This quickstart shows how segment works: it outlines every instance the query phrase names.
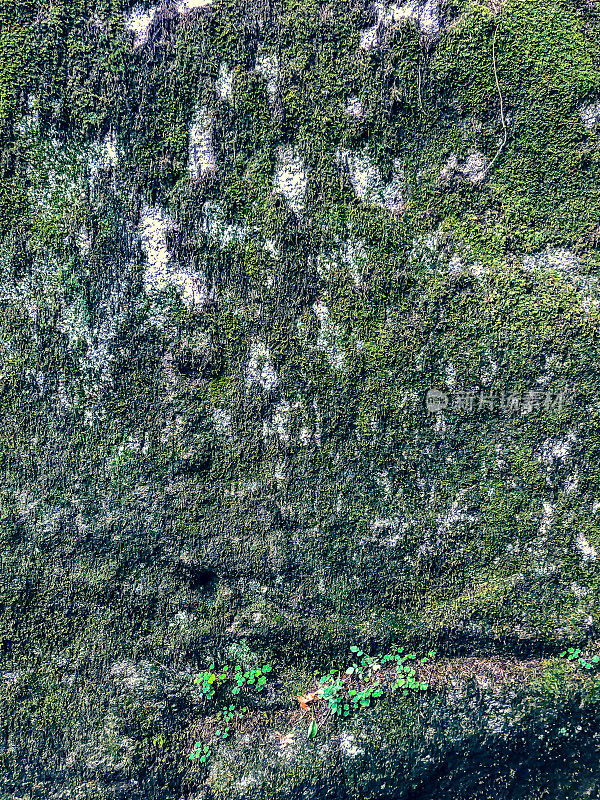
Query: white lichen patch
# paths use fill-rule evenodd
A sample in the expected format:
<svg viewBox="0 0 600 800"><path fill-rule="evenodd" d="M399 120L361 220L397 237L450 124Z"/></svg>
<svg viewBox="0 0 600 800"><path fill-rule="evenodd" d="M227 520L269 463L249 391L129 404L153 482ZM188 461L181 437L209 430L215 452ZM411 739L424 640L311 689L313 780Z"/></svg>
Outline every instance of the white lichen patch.
<svg viewBox="0 0 600 800"><path fill-rule="evenodd" d="M429 273L434 272L440 269L446 270L456 278L467 271L479 280L483 280L490 272L489 267L471 260L472 254L472 248L465 243L450 241L444 242L443 234L439 229L413 239L413 247L409 258L411 262L417 261L426 268Z"/></svg>
<svg viewBox="0 0 600 800"><path fill-rule="evenodd" d="M481 375L481 383L484 385L488 385L494 378L498 373L498 364L491 358L489 354L486 354L487 356L489 366L488 369L484 370Z"/></svg>
<svg viewBox="0 0 600 800"><path fill-rule="evenodd" d="M522 264L523 268L529 271L533 271L537 269L553 269L563 273L572 273L577 271L579 264L579 259L572 251L562 248L553 248L549 247L540 253L524 256L522 260Z"/></svg>
<svg viewBox="0 0 600 800"><path fill-rule="evenodd" d="M570 446L568 441L558 439L548 438L543 442L540 455L538 460L546 467L551 468L564 463L570 452Z"/></svg>
<svg viewBox="0 0 600 800"><path fill-rule="evenodd" d="M363 118L365 111L364 106L361 100L358 96L353 96L348 99L347 104L345 108L345 113L349 116L357 118Z"/></svg>
<svg viewBox="0 0 600 800"><path fill-rule="evenodd" d="M582 554L583 560L587 562L597 560L597 553L596 548L591 545L582 532L578 532L576 538L575 545Z"/></svg>
<svg viewBox="0 0 600 800"><path fill-rule="evenodd" d="M579 487L578 471L576 467L573 474L569 474L565 480L564 489L565 494L569 495Z"/></svg>
<svg viewBox="0 0 600 800"><path fill-rule="evenodd" d="M368 259L365 243L365 239L348 239L345 244L342 250L342 260L347 264L349 273L357 289L362 288L364 284L362 274L364 266Z"/></svg>
<svg viewBox="0 0 600 800"><path fill-rule="evenodd" d="M213 408L213 424L217 432L222 433L228 433L231 429L231 423L232 417L231 413L224 409L220 408Z"/></svg>
<svg viewBox="0 0 600 800"><path fill-rule="evenodd" d="M540 535L547 535L550 531L553 518L554 514L554 510L552 505L548 502L543 501L543 509L542 518L540 523L539 530Z"/></svg>
<svg viewBox="0 0 600 800"><path fill-rule="evenodd" d="M133 453L137 453L146 456L149 450L149 443L146 439L146 435L144 432L142 435L138 436L129 435L124 444L119 445L117 452L120 457L127 451Z"/></svg>
<svg viewBox="0 0 600 800"><path fill-rule="evenodd" d="M172 442L180 437L185 429L185 420L180 414L176 414L173 418L167 420L161 430L159 437L161 444L166 444ZM173 402L174 396L172 393L169 397L169 402Z"/></svg>
<svg viewBox="0 0 600 800"><path fill-rule="evenodd" d="M489 160L481 151L475 151L470 153L460 169L463 176L472 183L475 184L481 181L485 176Z"/></svg>
<svg viewBox="0 0 600 800"><path fill-rule="evenodd" d="M448 269L451 274L456 277L460 276L465 270L465 266L461 258L455 253L450 260L448 264Z"/></svg>
<svg viewBox="0 0 600 800"><path fill-rule="evenodd" d="M356 756L364 754L364 749L360 748L355 745L355 736L349 732L345 732L340 735L340 749L343 754L351 758L355 758Z"/></svg>
<svg viewBox="0 0 600 800"><path fill-rule="evenodd" d="M578 113L584 125L585 129L589 131L593 130L600 120L600 101L589 105L583 106L578 109Z"/></svg>
<svg viewBox="0 0 600 800"><path fill-rule="evenodd" d="M449 510L445 513L443 513L438 516L436 533L438 536L450 530L453 525L465 519L473 521L473 517L468 516L460 509L463 499L467 493L467 489L461 489L458 493Z"/></svg>
<svg viewBox="0 0 600 800"><path fill-rule="evenodd" d="M149 206L144 200L139 222L141 246L147 261L147 266L145 274L145 281L147 290L159 291L169 284L170 267L173 261L172 255L167 245L167 234L177 229L176 224L168 214L159 206Z"/></svg>
<svg viewBox="0 0 600 800"><path fill-rule="evenodd" d="M443 411L440 411L435 414L435 422L434 429L435 433L442 435L445 434L447 427L446 422L446 418Z"/></svg>
<svg viewBox="0 0 600 800"><path fill-rule="evenodd" d="M251 787L255 785L259 785L264 776L259 776L248 774L235 783L235 789L240 791L240 793L244 793Z"/></svg>
<svg viewBox="0 0 600 800"><path fill-rule="evenodd" d="M145 693L152 690L155 685L156 671L151 663L143 659L137 663L130 659L125 660L114 663L111 669L110 674L115 682L119 683L122 687L132 692Z"/></svg>
<svg viewBox="0 0 600 800"><path fill-rule="evenodd" d="M246 387L248 388L257 383L264 389L269 391L275 388L278 383L278 377L272 363L270 352L266 345L260 341L255 341L251 343L250 351L250 355L246 370Z"/></svg>
<svg viewBox="0 0 600 800"><path fill-rule="evenodd" d="M299 216L304 209L304 198L308 183L307 172L303 161L296 146L279 146L278 151L278 159L275 170L274 179L274 185L285 197L292 211Z"/></svg>
<svg viewBox="0 0 600 800"><path fill-rule="evenodd" d="M343 334L341 328L330 320L329 312L325 303L318 301L313 304L312 308L320 323L320 329L316 344L316 348L324 352L332 368L342 372L345 368L345 353L341 346L340 341Z"/></svg>
<svg viewBox="0 0 600 800"><path fill-rule="evenodd" d="M361 50L371 50L381 46L395 26L406 20L413 20L418 26L421 34L428 35L435 35L441 31L441 0L425 0L425 2L418 2L418 0L409 0L404 3L394 3L386 8L383 2L375 3L375 10L377 19L375 24L369 28L365 29L360 33L359 46Z"/></svg>
<svg viewBox="0 0 600 800"><path fill-rule="evenodd" d="M581 297L581 305L585 311L589 311L591 307L597 307L600 303L598 276L582 274L578 271L579 259L570 250L548 248L543 252L536 255L523 257L523 267L530 270L554 270L571 283L579 293Z"/></svg>
<svg viewBox="0 0 600 800"><path fill-rule="evenodd" d="M523 552L529 554L532 558L532 566L537 574L542 575L555 572L557 568L556 564L549 562L549 553L547 544L548 540L548 536L554 515L554 510L550 503L543 503L543 512L540 526L537 537L530 542L529 545L523 547Z"/></svg>
<svg viewBox="0 0 600 800"><path fill-rule="evenodd" d="M359 48L362 50L367 51L375 49L380 46L382 37L382 31L379 25L379 21L372 26L361 31L359 38ZM383 5L378 3L377 11L378 17L380 14L380 9Z"/></svg>
<svg viewBox="0 0 600 800"><path fill-rule="evenodd" d="M281 254L274 241L269 239L264 242L264 248L270 255L274 260L278 260L280 258Z"/></svg>
<svg viewBox="0 0 600 800"><path fill-rule="evenodd" d="M485 276L489 275L489 267L486 266L478 262L475 262L468 267L472 275L479 280L482 280Z"/></svg>
<svg viewBox="0 0 600 800"><path fill-rule="evenodd" d="M318 407L317 399L315 397L312 404L315 416L315 430L314 435L315 441L318 446L321 446L321 416Z"/></svg>
<svg viewBox="0 0 600 800"><path fill-rule="evenodd" d="M215 87L220 99L224 101L231 102L233 98L233 76L226 62L222 61L219 68L219 72Z"/></svg>
<svg viewBox="0 0 600 800"><path fill-rule="evenodd" d="M267 96L271 105L274 104L277 97L278 88L279 72L278 60L276 55L266 53L261 43L259 43L256 56L255 70L267 80Z"/></svg>
<svg viewBox="0 0 600 800"><path fill-rule="evenodd" d="M440 0L427 0L423 3L412 3L413 7L418 5L418 11L414 12L417 16L421 33L427 35L434 35L440 32L442 27L441 4ZM410 5L408 2L406 5Z"/></svg>
<svg viewBox="0 0 600 800"><path fill-rule="evenodd" d="M346 269L356 288L364 288L363 270L368 260L368 254L366 248L366 243L364 239L349 238L341 241L336 236L337 247L327 252L322 250L311 258L320 277L329 279L332 274L341 270Z"/></svg>
<svg viewBox="0 0 600 800"><path fill-rule="evenodd" d="M45 377L43 371L29 369L25 371L25 376L31 380L36 385L40 392L43 391L44 386L45 382Z"/></svg>
<svg viewBox="0 0 600 800"><path fill-rule="evenodd" d="M263 424L263 438L276 435L283 444L287 444L290 440L290 422L292 410L299 408L299 402L292 405L287 400L282 400L275 406L272 417L270 422L265 420Z"/></svg>
<svg viewBox="0 0 600 800"><path fill-rule="evenodd" d="M361 544L365 544L368 542L374 543L380 546L395 548L402 541L406 538L406 534L410 527L410 523L406 522L400 523L398 517L393 517L389 518L377 518L371 522L370 529L375 535L371 537L365 537L361 540ZM389 534L382 537L382 533Z"/></svg>
<svg viewBox="0 0 600 800"><path fill-rule="evenodd" d="M302 445L307 446L310 442L311 436L310 429L306 426L302 426L299 432L299 440Z"/></svg>
<svg viewBox="0 0 600 800"><path fill-rule="evenodd" d="M69 410L72 406L71 400L68 392L66 388L64 376L60 376L58 381L57 396L57 405L59 409Z"/></svg>
<svg viewBox="0 0 600 800"><path fill-rule="evenodd" d="M216 170L216 160L213 147L212 118L204 106L196 108L189 135L188 160L188 169L192 179L198 179L204 176L214 174Z"/></svg>
<svg viewBox="0 0 600 800"><path fill-rule="evenodd" d="M567 249L547 247L544 251L524 256L522 260L522 268L530 272L555 270L564 280L568 280L576 289L580 293L583 310L589 311L590 307L597 307L600 303L600 298L597 276L579 273L580 261L576 254Z"/></svg>
<svg viewBox="0 0 600 800"><path fill-rule="evenodd" d="M185 611L179 611L173 616L173 621L169 623L168 627L170 628L177 627L181 630L188 628L195 618L195 615L189 614Z"/></svg>
<svg viewBox="0 0 600 800"><path fill-rule="evenodd" d="M375 481L377 485L382 491L384 495L386 500L390 500L392 496L392 483L388 470L380 472L374 474Z"/></svg>
<svg viewBox="0 0 600 800"><path fill-rule="evenodd" d="M212 6L213 0L179 0L176 4L176 9L180 15L188 12Z"/></svg>
<svg viewBox="0 0 600 800"><path fill-rule="evenodd" d="M399 159L394 159L393 172L390 181L384 183L378 168L366 154L339 147L336 153L336 164L343 170L347 171L356 196L363 202L370 205L376 205L396 214L400 213L404 207L403 193L404 181L404 172Z"/></svg>
<svg viewBox="0 0 600 800"><path fill-rule="evenodd" d="M106 134L101 145L100 154L101 166L105 169L116 167L118 161L117 142L116 135L112 127Z"/></svg>
<svg viewBox="0 0 600 800"><path fill-rule="evenodd" d="M24 115L19 118L15 121L15 131L22 136L26 138L35 137L39 132L38 98L35 94L27 94L27 110Z"/></svg>
<svg viewBox="0 0 600 800"><path fill-rule="evenodd" d="M418 0L409 0L403 4L397 3L390 5L380 18L380 23L385 27L391 27L407 19L412 19L417 23L421 33L427 35L432 35L438 33L441 28L440 0L425 0L425 2L418 2Z"/></svg>
<svg viewBox="0 0 600 800"><path fill-rule="evenodd" d="M202 304L209 300L210 292L201 276L180 269L167 246L167 234L178 229L172 218L159 206L148 206L144 200L139 225L141 246L146 258L147 264L144 276L144 286L147 293L152 294L164 291L167 287L173 287L179 291L182 301L186 306Z"/></svg>
<svg viewBox="0 0 600 800"><path fill-rule="evenodd" d="M90 231L86 227L82 227L79 231L76 240L76 245L81 257L88 255L91 251L91 247L92 241Z"/></svg>
<svg viewBox="0 0 600 800"><path fill-rule="evenodd" d="M220 247L225 247L233 242L238 242L244 240L248 233L248 227L227 223L225 213L219 204L212 201L206 201L203 205L201 210L202 230L208 238L219 243Z"/></svg>
<svg viewBox="0 0 600 800"><path fill-rule="evenodd" d="M435 268L443 262L446 255L440 241L440 234L436 231L431 231L426 234L413 238L413 246L409 258L410 263L417 261L423 266L429 269Z"/></svg>
<svg viewBox="0 0 600 800"><path fill-rule="evenodd" d="M309 255L309 263L311 267L314 262L318 276L322 278L326 276L328 277L333 270L339 266L336 258L334 254L321 251L314 257Z"/></svg>
<svg viewBox="0 0 600 800"><path fill-rule="evenodd" d="M275 466L273 474L277 483L279 489L284 484L285 478L285 464L283 461L279 461Z"/></svg>
<svg viewBox="0 0 600 800"><path fill-rule="evenodd" d="M437 518L437 522L435 532L427 531L421 544L418 549L417 553L428 553L435 554L442 548L447 535L455 525L465 520L470 522L477 521L477 518L466 514L464 509L460 509L468 489L463 487L457 494L450 508L445 512L440 513ZM430 503L433 498L433 493L430 498ZM422 495L424 498L424 493L422 490Z"/></svg>
<svg viewBox="0 0 600 800"><path fill-rule="evenodd" d="M580 599L590 594L593 590L589 587L582 587L573 581L570 586L572 593L579 599Z"/></svg>
<svg viewBox="0 0 600 800"><path fill-rule="evenodd" d="M138 47L147 41L149 29L160 6L156 5L146 10L140 5L136 5L124 19L124 23L126 30L134 33L134 47Z"/></svg>
<svg viewBox="0 0 600 800"><path fill-rule="evenodd" d="M372 521L370 526L372 531L385 530L397 530L399 526L399 520L396 516L392 518L377 518Z"/></svg>
<svg viewBox="0 0 600 800"><path fill-rule="evenodd" d="M453 180L466 180L475 185L481 182L486 177L489 160L481 151L471 151L466 160L460 165L455 154L451 155L446 164L441 171L439 177L440 183L447 183Z"/></svg>
<svg viewBox="0 0 600 800"><path fill-rule="evenodd" d="M113 170L113 191L116 191L116 186L114 172L118 164L119 156L119 150L116 135L112 127L106 134L102 141L95 143L92 147L88 163L89 173L89 182L90 190L93 191L97 183L100 172L103 171Z"/></svg>
<svg viewBox="0 0 600 800"><path fill-rule="evenodd" d="M79 355L79 362L82 368L92 370L101 382L109 381L111 376L110 367L110 346L116 332L117 324L122 317L121 298L119 287L113 286L111 293L100 305L97 315L98 323L91 329L89 322L89 312L79 298L70 304L62 303L61 314L57 324L58 329L68 336L68 342L69 348L73 348L81 341L86 342L86 350L85 355Z"/></svg>

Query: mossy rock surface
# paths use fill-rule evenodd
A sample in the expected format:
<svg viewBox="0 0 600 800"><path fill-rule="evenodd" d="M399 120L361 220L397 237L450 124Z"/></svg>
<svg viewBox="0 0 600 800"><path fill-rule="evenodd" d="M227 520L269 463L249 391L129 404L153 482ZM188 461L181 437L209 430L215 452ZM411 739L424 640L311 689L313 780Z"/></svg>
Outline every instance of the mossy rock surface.
<svg viewBox="0 0 600 800"><path fill-rule="evenodd" d="M152 800L517 798L598 797L596 664L600 535L600 290L600 5L592 0L446 0L369 6L361 0L227 0L137 3L126 0L0 0L0 798L148 798ZM302 710L296 698L317 690L316 676L349 668L351 644L367 654L436 651L427 691L380 696L362 711L334 721L323 700ZM211 666L274 667L263 689L207 696L193 680ZM249 708L225 742L216 737L220 701ZM203 762L188 758L196 740L212 752ZM585 663L558 654L579 648ZM319 732L307 738L313 712Z"/></svg>

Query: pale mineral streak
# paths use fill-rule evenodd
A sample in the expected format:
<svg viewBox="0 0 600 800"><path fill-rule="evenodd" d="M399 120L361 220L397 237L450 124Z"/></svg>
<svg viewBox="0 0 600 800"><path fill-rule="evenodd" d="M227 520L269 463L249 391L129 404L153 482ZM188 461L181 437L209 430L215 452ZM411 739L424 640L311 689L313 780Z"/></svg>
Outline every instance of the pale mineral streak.
<svg viewBox="0 0 600 800"><path fill-rule="evenodd" d="M226 63L224 61L220 63L219 74L215 86L217 93L222 101L231 102L233 98L233 76Z"/></svg>
<svg viewBox="0 0 600 800"><path fill-rule="evenodd" d="M592 131L600 121L600 102L580 107L578 113L583 123L586 130Z"/></svg>
<svg viewBox="0 0 600 800"><path fill-rule="evenodd" d="M255 383L259 384L262 388L268 391L276 387L278 383L278 377L273 365L269 349L263 342L257 340L252 343L250 349L250 356L246 370L246 387L249 388Z"/></svg>
<svg viewBox="0 0 600 800"><path fill-rule="evenodd" d="M124 24L126 29L134 34L134 48L143 44L147 41L149 29L156 16L159 6L156 5L146 10L140 5L136 5L124 19Z"/></svg>
<svg viewBox="0 0 600 800"><path fill-rule="evenodd" d="M320 324L320 328L316 344L316 349L324 352L331 367L339 372L345 370L345 354L340 344L340 340L342 333L341 328L331 321L327 306L322 301L313 302L313 310L318 319Z"/></svg>
<svg viewBox="0 0 600 800"><path fill-rule="evenodd" d="M426 2L418 2L418 0L408 0L408 2L391 4L386 9L385 2L376 2L373 7L376 15L376 21L374 25L360 32L359 48L366 51L380 47L394 27L406 20L412 20L417 24L421 34L431 36L440 33L442 22L440 0L426 0Z"/></svg>
<svg viewBox="0 0 600 800"><path fill-rule="evenodd" d="M274 183L277 190L283 194L294 213L300 215L304 209L304 199L308 181L306 168L297 148L293 146L281 146L278 150L278 159L274 176Z"/></svg>
<svg viewBox="0 0 600 800"><path fill-rule="evenodd" d="M213 0L180 0L176 4L176 9L180 15L188 12L211 7L213 3Z"/></svg>
<svg viewBox="0 0 600 800"><path fill-rule="evenodd" d="M178 289L183 303L187 306L204 304L209 298L210 292L200 276L181 269L167 246L167 235L177 230L177 225L167 213L159 206L148 206L144 200L139 223L141 245L147 262L144 278L145 291L150 294L161 292L170 286Z"/></svg>
<svg viewBox="0 0 600 800"><path fill-rule="evenodd" d="M482 152L474 150L470 153L465 161L460 165L457 158L454 154L450 156L446 164L439 174L439 183L447 183L453 180L466 180L475 185L479 183L486 177L489 160Z"/></svg>
<svg viewBox="0 0 600 800"><path fill-rule="evenodd" d="M336 155L336 161L340 169L348 173L356 196L364 203L379 206L395 214L401 213L404 208L403 192L405 176L400 160L394 158L392 178L385 184L379 169L366 154L350 150L346 148L338 148Z"/></svg>
<svg viewBox="0 0 600 800"><path fill-rule="evenodd" d="M273 105L276 99L278 90L279 70L278 60L276 55L267 53L261 43L259 43L256 56L255 66L255 70L267 80L267 87L266 85L267 96L271 105Z"/></svg>
<svg viewBox="0 0 600 800"><path fill-rule="evenodd" d="M203 105L195 110L194 116L189 135L188 158L188 168L191 178L196 180L204 176L216 174L216 160L213 147L212 118Z"/></svg>
<svg viewBox="0 0 600 800"><path fill-rule="evenodd" d="M582 532L578 532L576 538L576 547L582 554L584 561L588 562L597 560L597 553L596 548L591 545Z"/></svg>

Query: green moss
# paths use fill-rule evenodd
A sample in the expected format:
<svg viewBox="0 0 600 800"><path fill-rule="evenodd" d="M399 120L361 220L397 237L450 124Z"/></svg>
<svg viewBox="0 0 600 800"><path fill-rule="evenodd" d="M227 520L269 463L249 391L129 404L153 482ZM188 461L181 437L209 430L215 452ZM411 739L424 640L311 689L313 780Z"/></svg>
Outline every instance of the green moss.
<svg viewBox="0 0 600 800"><path fill-rule="evenodd" d="M598 311L582 306L583 279L549 270L522 271L520 254L550 245L578 250L588 279L597 275L597 133L586 131L577 112L598 93L598 52L591 15L568 2L507 2L499 16L466 1L455 25L427 48L414 23L402 24L379 51L358 52L359 31L372 22L359 3L280 2L274 10L227 0L181 24L165 21L158 41L132 51L119 4L58 2L40 12L32 3L0 4L4 63L0 65L0 125L6 146L0 193L3 274L0 306L3 502L2 652L15 663L40 649L40 665L59 651L89 684L61 685L61 671L26 697L2 688L3 735L17 744L4 767L29 789L24 766L34 741L65 765L80 742L78 730L100 730L114 687L109 670L118 658L144 659L177 673L247 638L253 654L276 656L285 675L280 702L289 705L318 667L338 662L352 639L377 648L393 639L424 647L440 642L452 653L552 651L558 639L589 636L586 615L597 616L597 578L575 545L576 531L600 548L600 530L591 509L598 483ZM455 734L454 744L470 754L479 734L474 709L433 699L423 706L384 705L350 730L364 754L343 762L348 796L377 797L384 791L417 793L430 755L439 770L449 757L424 740L427 726ZM325 733L288 763L261 741L227 753L208 776L218 796L243 796L242 780L254 776L272 798L336 792L341 757ZM200 271L216 289L215 303L190 310L166 297L158 320L142 292L143 260L136 234L139 193L168 207L179 226L170 243L181 270ZM146 742L155 730L133 701L121 711L137 747L131 771L149 799L196 791L206 775L186 772L184 739L202 713L180 686L160 714L173 755L163 761ZM423 407L426 390L445 385L452 364L458 389L501 392L575 383L575 398L563 409L512 415L489 409L446 410L443 425ZM361 203L334 161L337 146L366 151L386 179L396 158L406 172L406 210L400 218ZM69 346L61 308L78 302L93 345L102 328L105 304L120 316L103 379L87 372L84 340ZM278 145L296 143L310 175L304 215L296 216L272 188ZM496 27L496 66L510 135L486 182L437 180L452 153L462 162L474 148L493 158L503 132L490 47ZM218 175L210 182L190 183L187 167L189 127L198 104L212 112ZM88 194L86 160L111 124L124 153L115 172ZM270 391L245 383L250 341L266 342L279 380ZM223 223L247 227L246 236L223 247L204 232L199 212L207 200L223 205ZM317 299L326 303L346 370L332 368L318 341ZM254 60L259 39L279 59L279 94L272 109ZM573 452L550 468L538 459L547 438L568 439ZM347 240L365 240L360 287L356 286L344 257ZM572 688L548 665L544 690L552 704L568 700ZM217 100L214 85L222 60L234 73L233 104ZM262 435L284 401L293 407L283 435ZM83 224L94 234L92 252L79 257L74 237ZM227 436L214 429L215 404L233 415ZM346 100L357 94L366 108L363 120L345 115ZM36 96L39 131L25 110L26 92ZM24 297L10 294L29 273L38 275ZM552 525L540 534L543 501L553 505ZM119 450L132 437L148 446L143 451ZM448 271L454 254L466 265L461 276ZM72 407L57 400L61 375ZM281 255L273 260L263 246L270 239ZM573 595L572 583L591 589L584 598ZM105 30L88 21L97 13Z"/></svg>

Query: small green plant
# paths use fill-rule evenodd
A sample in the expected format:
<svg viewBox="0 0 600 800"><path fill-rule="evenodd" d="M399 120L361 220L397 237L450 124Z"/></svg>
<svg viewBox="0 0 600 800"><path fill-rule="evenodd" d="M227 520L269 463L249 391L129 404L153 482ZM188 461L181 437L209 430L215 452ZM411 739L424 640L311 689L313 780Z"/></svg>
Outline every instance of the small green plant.
<svg viewBox="0 0 600 800"><path fill-rule="evenodd" d="M238 695L245 687L257 691L261 691L267 683L267 677L272 670L272 666L267 664L255 669L244 671L242 667L238 665L233 668L228 665L219 670L215 670L215 664L211 664L208 669L199 673L193 681L200 686L200 691L205 701L212 701L218 690L222 689L220 695L223 699L227 697L227 690L230 689L232 695ZM222 706L220 710L216 712L216 716L222 725L213 735L216 742L229 738L233 727L248 711L248 706L238 707L234 702ZM201 763L205 763L211 754L210 746L197 742L190 754L190 759L199 759Z"/></svg>
<svg viewBox="0 0 600 800"><path fill-rule="evenodd" d="M372 657L365 654L357 646L351 646L350 651L354 654L355 658L360 658L360 665L355 663L345 671L348 676L356 674L362 679L365 674L369 679L373 673L381 669L381 656Z"/></svg>
<svg viewBox="0 0 600 800"><path fill-rule="evenodd" d="M221 720L226 724L239 719L248 712L248 707L246 706L240 709L233 704L228 705L230 706L225 706L216 714L217 718Z"/></svg>
<svg viewBox="0 0 600 800"><path fill-rule="evenodd" d="M394 646L393 652L384 656L368 656L354 644L350 649L355 662L342 673L337 669L333 669L319 679L320 687L315 691L297 697L300 707L306 711L311 711L312 717L308 730L308 738L315 738L318 728L311 704L324 699L332 716L347 717L354 709L363 709L369 707L373 699L383 696L384 688L379 680L373 680L375 674L388 662L396 661L398 677L389 687L392 692L401 688L406 696L410 690L421 691L428 689L428 684L420 681L416 678L416 670L404 662L413 661L418 657L413 653L404 653L404 647ZM420 664L425 664L429 659L434 657L436 651L431 650L426 657L420 659ZM358 680L358 688L347 686Z"/></svg>
<svg viewBox="0 0 600 800"><path fill-rule="evenodd" d="M244 672L239 665L235 667L234 679L237 685L232 690L232 694L238 694L246 684L254 687L258 691L262 690L266 683L268 674L272 669L271 665L267 664L260 668Z"/></svg>
<svg viewBox="0 0 600 800"><path fill-rule="evenodd" d="M211 664L208 670L203 672L199 673L195 679L195 683L200 684L201 691L207 701L212 699L219 687L229 680L236 682L231 691L234 694L238 694L244 686L251 686L258 691L263 689L267 681L267 676L272 670L271 665L267 664L260 668L249 670L244 672L242 667L237 665L233 670L233 676L230 671L232 668L228 666L223 667L220 671L215 671L215 665Z"/></svg>
<svg viewBox="0 0 600 800"><path fill-rule="evenodd" d="M412 690L416 691L428 689L428 684L419 681L415 678L416 670L404 662L416 659L416 654L412 653L404 654L404 647L395 647L396 652L384 657L383 661L395 661L397 666L397 671L398 677L390 687L391 691L402 689L405 696ZM435 651L431 650L426 657L420 659L420 663L424 664L431 658L435 656Z"/></svg>
<svg viewBox="0 0 600 800"><path fill-rule="evenodd" d="M428 689L428 684L420 681L415 676L416 670L404 662L415 660L417 656L413 653L404 654L404 647L395 647L393 652L384 656L368 656L354 644L350 649L355 662L342 673L337 669L332 669L318 680L321 685L319 690L299 699L303 708L308 709L308 702L314 702L316 698L326 700L330 714L339 717L347 717L353 709L366 708L370 706L373 699L381 697L384 691L381 682L373 679L375 675L386 662L395 661L397 665L398 678L389 686L392 692L402 688L405 696L410 690L421 691ZM349 688L346 694L346 678L357 680L364 685L355 688ZM434 650L428 652L428 657L421 658L419 663L423 664L436 655Z"/></svg>
<svg viewBox="0 0 600 800"><path fill-rule="evenodd" d="M211 754L210 748L206 745L203 746L201 742L196 742L192 751L189 756L190 760L199 759L202 764L207 761Z"/></svg>
<svg viewBox="0 0 600 800"><path fill-rule="evenodd" d="M208 701L214 696L217 687L218 687L226 680L229 667L227 666L219 673L214 672L215 665L212 663L207 671L199 673L195 679L195 683L200 684L201 692Z"/></svg>
<svg viewBox="0 0 600 800"><path fill-rule="evenodd" d="M561 653L560 652L560 657L565 657L571 661L575 661L585 668L590 670L593 666L597 666L600 661L600 657L596 655L590 659L592 660L588 662L587 658L581 656L581 649L569 648Z"/></svg>
<svg viewBox="0 0 600 800"><path fill-rule="evenodd" d="M366 686L364 689L358 690L349 689L349 697L351 703L355 704L355 707L360 707L365 708L369 706L372 698L379 698L383 693L383 689L378 681L370 686Z"/></svg>
<svg viewBox="0 0 600 800"><path fill-rule="evenodd" d="M344 682L339 673L339 670L331 669L330 673L320 678L320 681L323 685L320 692L320 696L328 702L328 706L332 714L340 716L348 716L350 706L343 700L342 693L344 686Z"/></svg>

